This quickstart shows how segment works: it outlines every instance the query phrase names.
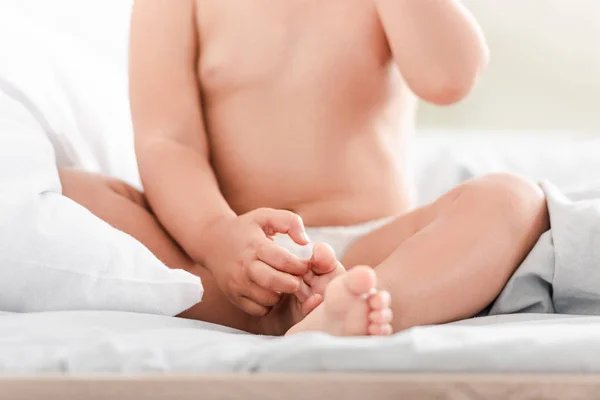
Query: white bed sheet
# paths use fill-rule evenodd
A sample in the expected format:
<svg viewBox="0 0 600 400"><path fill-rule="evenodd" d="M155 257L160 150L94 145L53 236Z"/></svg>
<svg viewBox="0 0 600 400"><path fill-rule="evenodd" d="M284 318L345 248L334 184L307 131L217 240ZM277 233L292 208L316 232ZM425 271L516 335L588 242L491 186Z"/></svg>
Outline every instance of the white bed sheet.
<svg viewBox="0 0 600 400"><path fill-rule="evenodd" d="M54 372L69 373L111 372L132 373L302 372L320 371L369 372L560 372L578 373L600 372L600 317L567 317L552 315L527 315L488 317L445 326L415 328L388 338L336 338L320 334L306 334L282 338L254 336L202 322L159 316L113 312L57 312L52 313L4 315L0 317L0 372L7 373Z"/></svg>

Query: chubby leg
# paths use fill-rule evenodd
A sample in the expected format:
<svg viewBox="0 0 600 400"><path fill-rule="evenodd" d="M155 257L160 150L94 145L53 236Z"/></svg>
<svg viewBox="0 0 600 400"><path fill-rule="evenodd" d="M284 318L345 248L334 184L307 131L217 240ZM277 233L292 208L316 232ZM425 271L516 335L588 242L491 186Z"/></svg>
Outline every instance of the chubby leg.
<svg viewBox="0 0 600 400"><path fill-rule="evenodd" d="M163 229L151 212L143 194L119 180L74 170L59 170L64 195L86 208L91 212L116 228L133 236L147 247L170 268L184 269L201 277L205 292L201 303L182 313L182 317L196 319L232 327L253 333L278 335L286 332L295 322L305 319L289 333L305 331L320 331L338 335L377 335L391 333L388 295L382 292L370 293L376 284L376 277L371 268L358 269L347 275L329 248L318 246L312 262L315 273L308 280L320 294L326 291L327 300L306 318L299 303L289 296L266 317L252 317L230 303L218 288L209 272L196 264L185 254Z"/></svg>
<svg viewBox="0 0 600 400"><path fill-rule="evenodd" d="M365 264L375 266L380 286L391 293L394 316L393 329L398 331L412 326L452 321L473 316L490 304L499 293L514 271L526 256L543 232L550 228L545 198L540 188L520 178L505 174L497 174L469 181L457 187L433 203L407 214L356 242L341 261L347 267Z"/></svg>
<svg viewBox="0 0 600 400"><path fill-rule="evenodd" d="M100 218L118 229L131 235L142 243L170 268L186 270L201 277L205 292L201 303L184 312L181 317L192 318L232 327L254 333L264 333L263 321L259 318L249 316L230 303L218 288L209 272L200 266L195 265L163 229L150 211L143 194L123 182L115 179L74 170L59 170L63 191L63 195L78 203Z"/></svg>
<svg viewBox="0 0 600 400"><path fill-rule="evenodd" d="M337 335L376 335L391 333L389 303L389 296L383 292L370 292L376 285L376 277L371 268L358 269L347 275L330 249L324 246L317 246L312 262L314 273L307 279L318 293L327 293L327 301L305 319L306 312L302 312L303 305L290 296L286 297L283 302L265 317L252 317L230 303L218 288L209 272L196 264L188 257L163 229L151 212L143 194L121 181L106 177L74 170L59 170L64 195L86 208L91 212L116 228L133 236L147 247L170 268L183 269L201 277L205 291L202 302L181 314L182 317L196 319L232 327L253 333L278 335L286 332L295 322L306 319L289 332L321 331Z"/></svg>

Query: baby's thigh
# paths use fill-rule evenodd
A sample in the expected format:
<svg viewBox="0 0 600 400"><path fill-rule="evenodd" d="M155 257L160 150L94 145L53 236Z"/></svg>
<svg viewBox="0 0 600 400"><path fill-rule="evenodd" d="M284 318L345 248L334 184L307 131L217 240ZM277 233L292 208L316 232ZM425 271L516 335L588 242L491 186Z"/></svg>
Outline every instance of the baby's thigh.
<svg viewBox="0 0 600 400"><path fill-rule="evenodd" d="M400 245L430 224L448 213L456 199L467 189L465 183L454 188L433 202L409 211L395 218L391 222L355 241L341 260L344 266L348 268L359 265L377 266L392 254Z"/></svg>
<svg viewBox="0 0 600 400"><path fill-rule="evenodd" d="M411 237L432 221L435 217L438 205L435 203L415 209L399 216L387 224L354 241L340 261L347 269L359 265L366 265L374 267L378 265L387 258L405 241Z"/></svg>
<svg viewBox="0 0 600 400"><path fill-rule="evenodd" d="M538 186L519 177L508 174L492 174L464 182L443 195L434 202L406 213L379 229L357 240L343 257L342 262L347 268L357 265L377 266L388 257L407 240L434 222L440 235L454 235L457 240L465 232L474 231L496 235L498 228L502 227L504 231L511 233L507 237L519 239L515 245L526 250L548 227L548 218L543 193ZM431 243L432 252L437 243ZM437 235L435 240L442 239Z"/></svg>

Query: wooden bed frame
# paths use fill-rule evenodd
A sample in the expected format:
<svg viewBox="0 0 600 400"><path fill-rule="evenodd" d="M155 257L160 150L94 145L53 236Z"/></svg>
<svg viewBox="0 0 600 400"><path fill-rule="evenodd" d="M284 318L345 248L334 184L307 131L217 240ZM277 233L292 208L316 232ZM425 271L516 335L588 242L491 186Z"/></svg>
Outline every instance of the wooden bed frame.
<svg viewBox="0 0 600 400"><path fill-rule="evenodd" d="M600 398L600 375L519 375L458 374L454 375L425 374L290 374L188 375L141 375L137 376L115 375L65 376L54 375L10 376L0 377L0 400L40 399L52 400L115 399L146 399L199 400L215 399L250 400L258 399L275 400L316 399L336 400L357 399L363 400L382 399L421 399L425 400L442 399L486 400L505 399L517 400L526 399L585 399Z"/></svg>

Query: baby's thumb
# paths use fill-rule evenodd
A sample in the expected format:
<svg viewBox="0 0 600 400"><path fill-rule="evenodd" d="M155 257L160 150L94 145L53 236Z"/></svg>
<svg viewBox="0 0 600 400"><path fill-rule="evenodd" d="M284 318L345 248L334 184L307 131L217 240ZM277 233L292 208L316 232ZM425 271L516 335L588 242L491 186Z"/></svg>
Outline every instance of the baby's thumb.
<svg viewBox="0 0 600 400"><path fill-rule="evenodd" d="M307 234L305 228L303 221L299 215L293 214L294 216L290 229L287 233L290 238L297 244L302 245L306 245L310 243L310 239Z"/></svg>
<svg viewBox="0 0 600 400"><path fill-rule="evenodd" d="M286 234L296 243L300 245L307 245L310 241L306 233L303 221L300 216L290 211L270 209L260 209L256 211L255 220L261 227L267 236L273 236L278 233Z"/></svg>

